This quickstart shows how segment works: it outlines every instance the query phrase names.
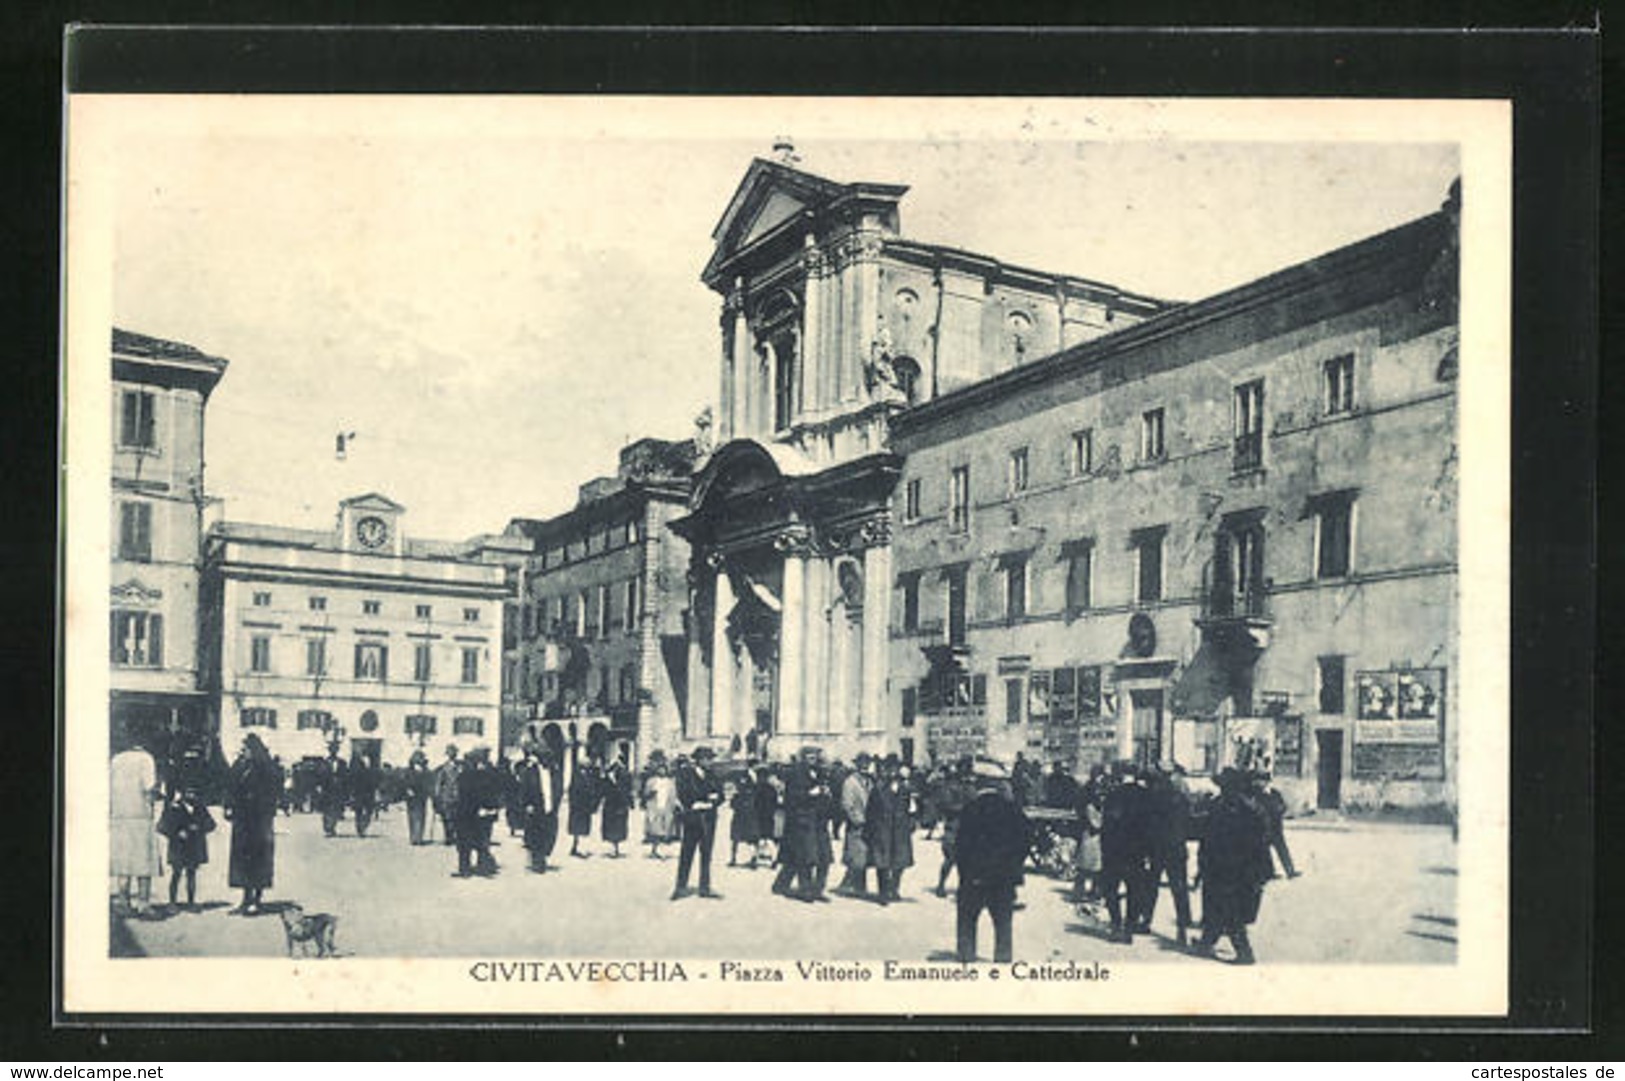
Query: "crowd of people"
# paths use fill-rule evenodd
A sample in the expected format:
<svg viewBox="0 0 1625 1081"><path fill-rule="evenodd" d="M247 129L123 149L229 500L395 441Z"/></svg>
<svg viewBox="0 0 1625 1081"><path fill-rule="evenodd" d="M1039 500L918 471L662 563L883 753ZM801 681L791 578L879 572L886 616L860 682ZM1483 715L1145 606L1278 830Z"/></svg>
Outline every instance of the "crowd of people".
<svg viewBox="0 0 1625 1081"><path fill-rule="evenodd" d="M508 760L494 760L488 747L446 748L439 766L416 750L403 770L386 769L358 753L345 760L336 742L319 764L305 764L303 793L258 737L249 733L229 771L222 811L230 833L227 883L243 893L238 912L255 914L274 881L276 816L302 804L320 813L324 837L336 837L347 815L362 838L379 812L398 802L405 805L409 845L444 844L458 853L454 877L490 877L500 872L490 848L499 823L522 842L529 873L549 873L562 826L570 839L566 859L589 859L595 831L611 859L622 859L634 806L641 808L646 858L664 860L667 844L679 847L672 899L720 899L710 873L721 810L730 810L728 867L773 870L770 893L806 904L830 903L832 895L886 906L902 900L903 875L916 863L916 843L937 838L941 856L932 892L943 898L956 874L957 954L964 961L976 958L977 924L985 912L993 924L995 961L1011 960L1018 889L1032 865L1068 873L1079 914L1097 919L1110 941L1126 944L1149 930L1163 889L1169 892L1178 944L1208 956L1227 937L1237 964L1255 961L1249 934L1277 857L1287 877L1298 875L1284 833L1285 802L1264 774L1225 768L1197 795L1183 770L1128 763L1096 764L1081 781L1066 762L1043 766L1019 755L1012 767L969 756L918 772L894 755L857 754L849 765L808 745L787 761L767 762L754 755L721 764L705 745L670 758L656 749L636 777L621 756L585 755L570 768L547 747L527 742ZM151 880L159 871L158 839L166 841L170 906L196 906L196 870L208 860L208 838L218 825L194 783L160 781L152 754L137 746L114 757L112 768L112 867L123 908L138 913L150 906ZM1200 889L1201 923L1193 918L1192 893ZM1193 881L1189 857L1191 841L1199 843ZM831 890L830 873L838 860L842 876Z"/></svg>

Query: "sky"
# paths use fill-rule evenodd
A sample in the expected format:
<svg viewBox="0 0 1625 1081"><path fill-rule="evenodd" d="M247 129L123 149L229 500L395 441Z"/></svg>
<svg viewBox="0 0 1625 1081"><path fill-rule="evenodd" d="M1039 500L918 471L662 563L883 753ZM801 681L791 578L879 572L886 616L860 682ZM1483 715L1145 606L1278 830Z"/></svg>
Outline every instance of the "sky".
<svg viewBox="0 0 1625 1081"><path fill-rule="evenodd" d="M804 169L837 180L909 184L901 209L903 235L1176 300L1195 300L1436 210L1460 167L1456 145L1400 128L1398 139L1348 138L1305 117L1247 126L1155 125L1075 104L1047 112L853 101L666 103L599 99L458 101L444 111L425 99L175 101L145 99L113 133L113 321L122 328L186 342L231 362L208 407L207 484L225 518L318 528L330 525L339 499L375 489L407 506L407 534L451 540L501 530L512 517L544 517L570 509L579 483L613 471L620 446L644 435L685 438L718 384L720 299L699 282L714 227L753 157L768 157L776 135L792 136ZM337 433L357 433L343 461L333 453Z"/></svg>

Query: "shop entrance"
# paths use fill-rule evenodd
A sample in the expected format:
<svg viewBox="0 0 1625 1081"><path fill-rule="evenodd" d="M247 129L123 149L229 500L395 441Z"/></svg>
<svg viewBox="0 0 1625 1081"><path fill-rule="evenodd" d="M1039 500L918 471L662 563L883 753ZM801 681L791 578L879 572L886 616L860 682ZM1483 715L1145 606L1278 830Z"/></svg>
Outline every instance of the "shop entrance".
<svg viewBox="0 0 1625 1081"><path fill-rule="evenodd" d="M1343 767L1343 731L1338 729L1317 730L1318 767L1317 772L1317 808L1324 810L1338 809L1341 803L1340 792Z"/></svg>
<svg viewBox="0 0 1625 1081"><path fill-rule="evenodd" d="M1131 692L1133 741L1133 759L1138 765L1147 766L1160 764L1162 757L1162 727L1164 707L1164 691L1160 690L1135 690Z"/></svg>
<svg viewBox="0 0 1625 1081"><path fill-rule="evenodd" d="M368 738L356 737L351 740L353 756L358 756L364 759L370 767L375 769L379 767L381 758L382 740L378 738Z"/></svg>

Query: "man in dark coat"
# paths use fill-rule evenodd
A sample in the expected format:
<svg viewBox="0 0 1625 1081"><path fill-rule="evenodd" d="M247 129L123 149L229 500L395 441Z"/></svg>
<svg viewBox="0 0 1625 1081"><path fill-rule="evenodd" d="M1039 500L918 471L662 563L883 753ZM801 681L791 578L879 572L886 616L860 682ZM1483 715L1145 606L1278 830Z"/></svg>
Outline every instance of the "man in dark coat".
<svg viewBox="0 0 1625 1081"><path fill-rule="evenodd" d="M975 769L976 793L959 814L956 851L959 880L957 903L957 950L960 961L968 963L976 959L977 923L984 908L990 915L994 925L996 962L1011 962L1014 948L1012 922L1017 887L1022 883L1029 823L1005 790L1006 772L994 762L979 763Z"/></svg>
<svg viewBox="0 0 1625 1081"><path fill-rule="evenodd" d="M960 812L974 795L971 777L972 761L968 756L960 759L942 781L937 800L943 828L940 845L943 857L935 892L938 897L946 897L947 878L956 865L957 837Z"/></svg>
<svg viewBox="0 0 1625 1081"><path fill-rule="evenodd" d="M900 899L900 883L904 871L913 864L912 835L915 824L914 794L903 773L900 761L896 755L888 755L881 768L881 774L871 791L867 805L865 827L870 860L877 870L879 901L883 906Z"/></svg>
<svg viewBox="0 0 1625 1081"><path fill-rule="evenodd" d="M274 762L257 734L250 733L245 739L239 756L231 769L225 815L231 823L228 881L229 887L243 889L243 899L239 911L246 915L258 915L264 889L273 885L275 854L274 824L283 785L282 771Z"/></svg>
<svg viewBox="0 0 1625 1081"><path fill-rule="evenodd" d="M1269 825L1249 775L1228 767L1218 775L1219 796L1210 804L1198 858L1203 891L1203 931L1197 950L1210 956L1220 936L1229 936L1235 951L1235 963L1247 965L1256 961L1246 927L1256 920L1265 884L1274 874L1269 848Z"/></svg>
<svg viewBox="0 0 1625 1081"><path fill-rule="evenodd" d="M773 892L807 902L823 902L828 900L825 890L828 868L834 857L829 823L833 810L833 799L828 779L822 766L820 748L808 746L802 749L800 757L789 769L785 783L785 832L780 856L781 868L772 888Z"/></svg>
<svg viewBox="0 0 1625 1081"><path fill-rule="evenodd" d="M471 874L489 878L497 873L498 867L490 852L491 831L502 807L502 787L499 775L490 762L488 749L482 746L472 749L465 758L464 767L458 779L458 799L455 823L459 864L454 877L465 878Z"/></svg>
<svg viewBox="0 0 1625 1081"><path fill-rule="evenodd" d="M1159 770L1151 773L1148 779L1148 793L1150 860L1150 885L1143 898L1144 910L1131 914L1136 931L1149 932L1162 881L1165 877L1175 906L1178 943L1187 944L1191 918L1189 898L1187 841L1190 827L1190 801L1181 776L1171 777Z"/></svg>
<svg viewBox="0 0 1625 1081"><path fill-rule="evenodd" d="M317 787L317 801L322 817L324 836L335 837L337 824L342 820L349 798L349 768L339 753L340 745L336 740L329 744L327 758L322 762Z"/></svg>
<svg viewBox="0 0 1625 1081"><path fill-rule="evenodd" d="M601 807L600 829L602 839L612 845L610 858L621 859L620 844L627 839L629 831L629 814L633 799L633 777L624 760L618 757L604 769L600 779Z"/></svg>
<svg viewBox="0 0 1625 1081"><path fill-rule="evenodd" d="M709 767L716 754L710 747L701 746L696 749L689 763L680 769L676 778L676 791L682 835L676 884L670 899L675 901L691 895L687 882L697 853L699 857L699 896L714 899L721 897L711 890L710 873L718 810L723 800L723 787Z"/></svg>
<svg viewBox="0 0 1625 1081"><path fill-rule="evenodd" d="M364 837L376 810L379 790L377 770L366 756L358 751L353 756L348 770L349 780L349 801L354 813L355 828L358 836Z"/></svg>
<svg viewBox="0 0 1625 1081"><path fill-rule="evenodd" d="M1284 820L1286 816L1286 800L1266 774L1262 779L1262 789L1260 795L1260 804L1265 813L1269 831L1270 846L1287 878L1297 878L1300 872L1296 868L1284 834Z"/></svg>
<svg viewBox="0 0 1625 1081"><path fill-rule="evenodd" d="M1144 894L1151 883L1150 874L1152 812L1149 803L1149 794L1142 781L1139 768L1131 763L1122 763L1116 771L1116 782L1104 797L1101 842L1102 865L1100 887L1107 906L1113 941L1131 943L1138 914L1146 910ZM1126 892L1129 919L1124 921L1122 894Z"/></svg>
<svg viewBox="0 0 1625 1081"><path fill-rule="evenodd" d="M540 750L533 744L527 744L518 775L523 816L522 826L523 842L528 854L529 871L543 874L550 868L547 861L555 845L558 829L559 786L550 763L545 761Z"/></svg>

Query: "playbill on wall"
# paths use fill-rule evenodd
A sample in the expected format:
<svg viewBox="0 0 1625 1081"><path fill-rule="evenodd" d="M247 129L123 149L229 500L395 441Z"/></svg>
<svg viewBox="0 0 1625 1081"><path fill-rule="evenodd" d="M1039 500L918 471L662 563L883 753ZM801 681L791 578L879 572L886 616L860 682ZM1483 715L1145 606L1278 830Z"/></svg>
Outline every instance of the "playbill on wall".
<svg viewBox="0 0 1625 1081"><path fill-rule="evenodd" d="M1488 100L74 95L67 108L62 993L67 1013L1308 1016L1496 1015L1507 1008L1510 105Z"/></svg>

